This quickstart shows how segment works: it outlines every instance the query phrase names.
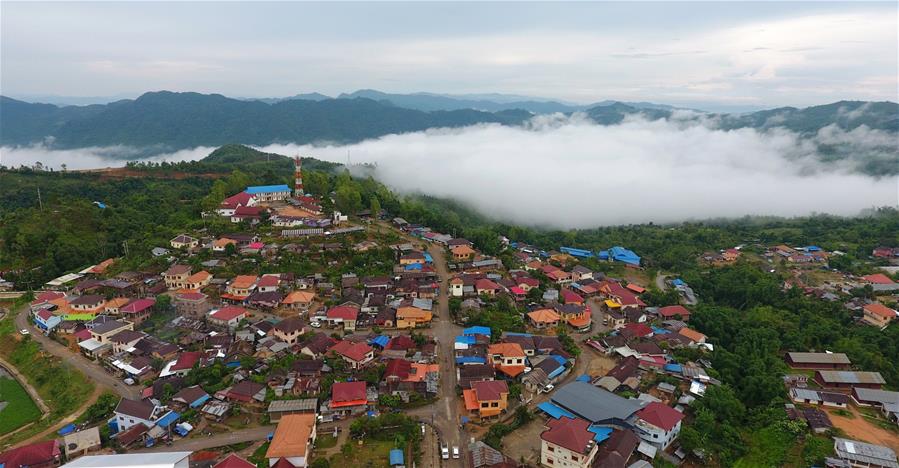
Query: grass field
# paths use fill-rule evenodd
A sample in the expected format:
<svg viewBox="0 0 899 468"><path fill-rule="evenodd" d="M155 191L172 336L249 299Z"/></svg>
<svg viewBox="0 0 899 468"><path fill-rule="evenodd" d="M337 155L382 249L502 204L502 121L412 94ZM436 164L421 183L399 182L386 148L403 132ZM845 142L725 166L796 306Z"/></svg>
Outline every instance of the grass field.
<svg viewBox="0 0 899 468"><path fill-rule="evenodd" d="M361 467L384 467L389 466L389 452L394 446L394 441L380 441L367 438L361 446L356 440L350 440L342 447L340 452L330 457L330 465L336 467L346 467L350 466ZM349 449L345 448L347 445L352 448Z"/></svg>
<svg viewBox="0 0 899 468"><path fill-rule="evenodd" d="M6 434L27 424L37 420L41 417L41 411L32 400L25 390L16 380L6 377L0 377L0 402L5 402L7 403L3 410L0 410L0 434Z"/></svg>

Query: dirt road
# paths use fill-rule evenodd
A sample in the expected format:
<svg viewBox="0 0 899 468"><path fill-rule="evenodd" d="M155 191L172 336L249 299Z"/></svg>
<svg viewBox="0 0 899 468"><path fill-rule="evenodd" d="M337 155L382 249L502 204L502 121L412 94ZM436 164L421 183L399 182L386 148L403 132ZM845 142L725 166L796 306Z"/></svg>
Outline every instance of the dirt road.
<svg viewBox="0 0 899 468"><path fill-rule="evenodd" d="M853 417L848 417L837 414L835 409L824 408L828 414L834 426L844 431L849 438L856 439L865 442L887 446L898 452L899 452L899 434L888 430L878 426L864 418L863 414L856 408L852 406L846 409L853 414Z"/></svg>

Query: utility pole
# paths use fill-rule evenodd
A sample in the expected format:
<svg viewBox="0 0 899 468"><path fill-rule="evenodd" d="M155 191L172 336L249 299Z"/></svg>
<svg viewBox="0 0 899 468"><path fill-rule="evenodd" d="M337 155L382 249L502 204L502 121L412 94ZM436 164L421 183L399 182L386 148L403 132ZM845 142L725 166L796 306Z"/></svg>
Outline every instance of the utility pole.
<svg viewBox="0 0 899 468"><path fill-rule="evenodd" d="M124 253L124 254L127 258L128 254L128 241L126 240L122 242Z"/></svg>
<svg viewBox="0 0 899 468"><path fill-rule="evenodd" d="M43 211L42 200L41 196L40 189L41 188L37 187L37 192L40 209L42 211Z"/></svg>

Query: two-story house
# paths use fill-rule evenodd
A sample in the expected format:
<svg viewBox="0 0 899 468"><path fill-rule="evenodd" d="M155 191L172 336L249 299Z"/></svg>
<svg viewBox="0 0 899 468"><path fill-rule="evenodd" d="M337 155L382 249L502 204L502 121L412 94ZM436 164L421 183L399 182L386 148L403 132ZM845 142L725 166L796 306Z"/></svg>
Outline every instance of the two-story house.
<svg viewBox="0 0 899 468"><path fill-rule="evenodd" d="M546 425L546 430L541 433L541 464L546 467L559 468L587 468L591 466L598 450L598 446L594 440L595 434L589 430L589 423L583 419L564 417L557 419L550 418Z"/></svg>
<svg viewBox="0 0 899 468"><path fill-rule="evenodd" d="M163 275L165 284L168 289L181 289L186 287L186 283L191 274L191 267L188 265L183 265L175 264L165 271Z"/></svg>
<svg viewBox="0 0 899 468"><path fill-rule="evenodd" d="M678 436L684 415L680 412L671 407L659 402L651 402L642 409L635 413L636 419L634 426L639 437L654 446L663 450L667 448L674 439Z"/></svg>
<svg viewBox="0 0 899 468"><path fill-rule="evenodd" d="M484 380L471 382L471 388L463 390L463 397L466 409L473 415L483 419L497 416L504 412L508 406L508 395L509 391L508 386L505 381L492 381Z"/></svg>

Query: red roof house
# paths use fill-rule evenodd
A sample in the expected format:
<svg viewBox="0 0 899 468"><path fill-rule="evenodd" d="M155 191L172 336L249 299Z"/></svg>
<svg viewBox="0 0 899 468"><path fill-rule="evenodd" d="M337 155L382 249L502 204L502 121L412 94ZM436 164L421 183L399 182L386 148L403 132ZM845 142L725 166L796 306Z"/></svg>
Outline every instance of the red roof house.
<svg viewBox="0 0 899 468"><path fill-rule="evenodd" d="M682 413L667 405L657 402L652 402L636 413L637 417L648 423L665 431L669 431L675 427L684 417Z"/></svg>
<svg viewBox="0 0 899 468"><path fill-rule="evenodd" d="M683 321L687 321L690 315L690 311L681 305L675 305L669 306L662 307L658 309L660 316L666 319L670 319L675 318L679 315Z"/></svg>
<svg viewBox="0 0 899 468"><path fill-rule="evenodd" d="M552 444L562 447L578 454L587 455L595 446L593 442L595 434L587 429L590 427L588 422L582 419L577 418L575 419L564 416L558 419L550 419L546 425L549 428L540 435L541 439Z"/></svg>
<svg viewBox="0 0 899 468"><path fill-rule="evenodd" d="M873 274L861 277L866 281L873 284L894 284L894 282L891 278L886 275L882 273Z"/></svg>
<svg viewBox="0 0 899 468"><path fill-rule="evenodd" d="M367 401L366 383L363 381L355 381L353 382L337 382L333 383L331 390L332 395L331 400L331 408L344 408L348 407L366 405Z"/></svg>
<svg viewBox="0 0 899 468"><path fill-rule="evenodd" d="M0 466L7 468L23 468L21 467L35 468L52 467L59 466L61 459L61 452L58 439L49 441L34 443L9 450L0 454Z"/></svg>

